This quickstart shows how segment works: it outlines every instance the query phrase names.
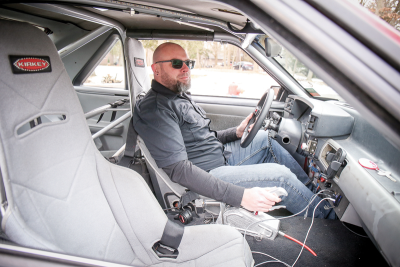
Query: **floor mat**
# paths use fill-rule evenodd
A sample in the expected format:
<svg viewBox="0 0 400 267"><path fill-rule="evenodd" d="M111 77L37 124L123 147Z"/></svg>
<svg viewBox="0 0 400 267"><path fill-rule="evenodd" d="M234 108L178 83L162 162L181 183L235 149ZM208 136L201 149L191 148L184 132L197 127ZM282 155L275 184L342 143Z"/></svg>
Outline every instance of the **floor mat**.
<svg viewBox="0 0 400 267"><path fill-rule="evenodd" d="M306 243L317 255L316 257L306 250L304 250L295 266L324 266L328 267L339 266L389 266L373 244L370 239L359 236L351 232L338 220L315 219ZM246 237L252 251L256 251L266 253L291 265L295 262L302 246L282 236L277 236L275 240L264 239L261 241L257 241L252 237ZM301 215L294 217L282 220L280 230L286 234L303 242L307 231L311 223L311 218L304 219ZM257 254L253 254L256 264L273 259L266 256ZM261 266L285 266L279 263L269 263Z"/></svg>

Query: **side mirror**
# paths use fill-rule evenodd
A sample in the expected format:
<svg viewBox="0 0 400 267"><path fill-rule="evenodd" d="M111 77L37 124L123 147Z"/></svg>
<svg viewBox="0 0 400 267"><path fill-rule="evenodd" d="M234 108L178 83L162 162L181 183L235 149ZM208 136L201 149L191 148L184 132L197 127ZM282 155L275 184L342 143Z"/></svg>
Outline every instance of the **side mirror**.
<svg viewBox="0 0 400 267"><path fill-rule="evenodd" d="M276 41L271 38L267 37L264 41L265 41L265 48L266 56L269 57L274 57L278 56L281 52L282 50L282 46L277 43Z"/></svg>

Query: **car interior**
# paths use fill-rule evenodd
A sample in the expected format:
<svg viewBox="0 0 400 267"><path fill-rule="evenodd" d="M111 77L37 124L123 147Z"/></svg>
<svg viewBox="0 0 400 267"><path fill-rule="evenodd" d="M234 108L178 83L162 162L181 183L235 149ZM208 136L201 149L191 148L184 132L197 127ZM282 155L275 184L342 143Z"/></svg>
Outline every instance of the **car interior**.
<svg viewBox="0 0 400 267"><path fill-rule="evenodd" d="M1 202L0 266L259 266L263 265L312 266L400 266L400 108L400 33L355 1L347 0L321 1L301 0L206 1L118 0L8 1L0 3L0 198ZM277 209L260 216L199 195L172 181L152 157L141 136L137 135L131 123L133 107L151 89L153 49L165 42L179 43L196 62L192 75L191 99L203 109L214 131L235 127L251 113L255 116L255 127L241 140L248 145L257 132L264 130L292 155L309 176L320 197L329 199L325 209L334 209L337 220L330 220L297 216L284 209Z"/></svg>

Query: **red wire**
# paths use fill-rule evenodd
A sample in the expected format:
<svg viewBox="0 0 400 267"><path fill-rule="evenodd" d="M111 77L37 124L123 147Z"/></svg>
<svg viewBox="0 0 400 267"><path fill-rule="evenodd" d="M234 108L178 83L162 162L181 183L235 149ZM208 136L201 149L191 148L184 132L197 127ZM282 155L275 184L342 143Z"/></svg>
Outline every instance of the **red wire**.
<svg viewBox="0 0 400 267"><path fill-rule="evenodd" d="M304 244L304 248L306 248L312 255L317 256L317 254L311 249L309 247L298 240L286 234L284 234L284 238L285 237L301 245L302 247Z"/></svg>

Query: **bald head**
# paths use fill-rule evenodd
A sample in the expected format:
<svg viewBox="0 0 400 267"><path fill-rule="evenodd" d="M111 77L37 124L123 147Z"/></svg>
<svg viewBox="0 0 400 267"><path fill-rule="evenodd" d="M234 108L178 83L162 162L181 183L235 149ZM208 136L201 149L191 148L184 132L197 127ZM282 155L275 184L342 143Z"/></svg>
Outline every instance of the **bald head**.
<svg viewBox="0 0 400 267"><path fill-rule="evenodd" d="M179 45L175 43L167 42L168 43L164 43L158 46L154 52L153 57L153 64L156 62L165 60L169 60L174 58L173 56L178 53L182 53L182 52L186 54L185 50Z"/></svg>
<svg viewBox="0 0 400 267"><path fill-rule="evenodd" d="M191 84L190 71L189 67L184 63L181 68L173 68L170 61L172 59L185 61L189 59L189 58L186 52L180 45L173 43L164 43L159 46L155 49L153 56L153 60L152 69L154 73L154 79L159 83L163 85L173 91L177 93L185 92L190 89Z"/></svg>

